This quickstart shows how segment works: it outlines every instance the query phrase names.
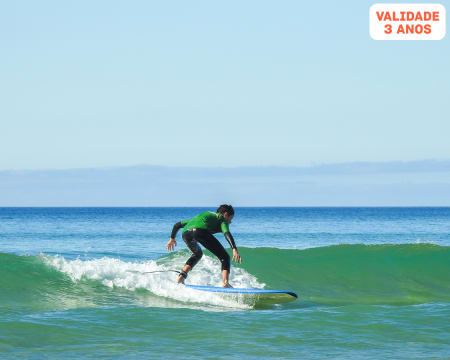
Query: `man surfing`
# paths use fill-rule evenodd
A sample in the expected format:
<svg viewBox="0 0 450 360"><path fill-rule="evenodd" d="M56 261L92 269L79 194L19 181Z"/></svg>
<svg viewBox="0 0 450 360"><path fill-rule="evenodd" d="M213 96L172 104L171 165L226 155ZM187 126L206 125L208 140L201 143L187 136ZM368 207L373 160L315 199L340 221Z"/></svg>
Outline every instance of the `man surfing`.
<svg viewBox="0 0 450 360"><path fill-rule="evenodd" d="M233 255L232 259L241 264L242 260L237 249L232 235L229 230L229 226L234 216L234 208L230 205L220 205L216 212L205 212L198 215L191 219L183 220L176 223L173 227L170 239L166 247L171 252L177 244L175 240L176 235L179 229L183 227L182 236L184 241L193 254L187 261L181 272L177 279L177 283L184 283L188 273L197 263L204 254L198 244L199 243L214 254L221 261L222 277L223 287L232 287L228 281L230 269L230 257L221 244L212 234L222 232L233 250Z"/></svg>

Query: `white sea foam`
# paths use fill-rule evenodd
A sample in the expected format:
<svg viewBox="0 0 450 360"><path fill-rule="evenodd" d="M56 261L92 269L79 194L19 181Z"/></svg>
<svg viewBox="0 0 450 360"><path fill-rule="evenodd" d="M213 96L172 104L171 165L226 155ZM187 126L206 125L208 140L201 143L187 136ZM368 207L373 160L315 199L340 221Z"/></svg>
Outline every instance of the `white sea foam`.
<svg viewBox="0 0 450 360"><path fill-rule="evenodd" d="M182 268L186 260L186 254L180 253L168 258L137 263L123 261L119 259L106 257L92 260L68 260L61 256L43 255L44 261L49 265L66 274L75 282L85 279L95 280L110 288L119 287L132 291L139 289L145 289L158 296L175 300L181 302L180 307L186 307L184 303L213 305L214 306L238 308L248 308L253 305L248 297L238 295L210 293L187 288L176 283L177 274L166 270L178 270ZM221 286L221 279L220 262L208 256L204 256L191 273L185 283L209 286ZM232 267L230 282L234 287L245 288L263 288L265 284L259 283L257 278L240 268ZM156 273L144 274L152 271L164 271Z"/></svg>

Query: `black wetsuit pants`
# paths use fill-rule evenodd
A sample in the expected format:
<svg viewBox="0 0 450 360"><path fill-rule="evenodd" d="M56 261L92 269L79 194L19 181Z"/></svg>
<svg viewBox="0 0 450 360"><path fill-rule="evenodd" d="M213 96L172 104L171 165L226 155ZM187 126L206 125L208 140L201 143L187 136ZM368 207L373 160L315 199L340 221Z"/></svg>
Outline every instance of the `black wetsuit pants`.
<svg viewBox="0 0 450 360"><path fill-rule="evenodd" d="M187 260L186 265L190 265L192 269L203 256L203 252L198 244L199 243L214 254L221 262L221 266L222 270L230 270L230 257L221 244L211 233L204 229L192 229L183 233L182 237L188 247L193 253L191 257Z"/></svg>

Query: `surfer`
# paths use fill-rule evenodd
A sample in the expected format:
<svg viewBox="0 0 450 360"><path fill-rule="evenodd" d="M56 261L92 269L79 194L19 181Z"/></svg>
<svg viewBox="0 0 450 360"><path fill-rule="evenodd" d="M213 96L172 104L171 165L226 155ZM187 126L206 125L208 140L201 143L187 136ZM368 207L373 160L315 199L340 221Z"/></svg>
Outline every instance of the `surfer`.
<svg viewBox="0 0 450 360"><path fill-rule="evenodd" d="M230 267L230 257L221 244L212 234L222 232L233 250L233 255L232 259L241 264L242 260L237 249L232 235L229 230L229 226L234 216L234 208L230 205L220 205L216 212L204 212L190 219L179 221L173 227L170 239L166 247L171 252L177 244L175 240L176 235L179 229L183 227L182 237L187 246L193 253L186 263L177 279L177 283L183 283L186 278L189 271L196 265L203 255L203 253L198 243L199 243L214 254L221 261L223 287L232 287L228 282Z"/></svg>

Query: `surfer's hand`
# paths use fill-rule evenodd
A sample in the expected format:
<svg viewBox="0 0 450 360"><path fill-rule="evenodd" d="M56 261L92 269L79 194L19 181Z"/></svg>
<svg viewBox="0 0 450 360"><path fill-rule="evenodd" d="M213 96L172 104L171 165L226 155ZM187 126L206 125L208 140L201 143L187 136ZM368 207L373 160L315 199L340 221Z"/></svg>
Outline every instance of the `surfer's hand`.
<svg viewBox="0 0 450 360"><path fill-rule="evenodd" d="M170 251L174 250L174 248L177 244L174 238L171 238L167 244L166 246L168 251Z"/></svg>
<svg viewBox="0 0 450 360"><path fill-rule="evenodd" d="M240 263L242 262L242 259L239 254L237 250L238 249L233 249L233 255L232 259L237 262Z"/></svg>

